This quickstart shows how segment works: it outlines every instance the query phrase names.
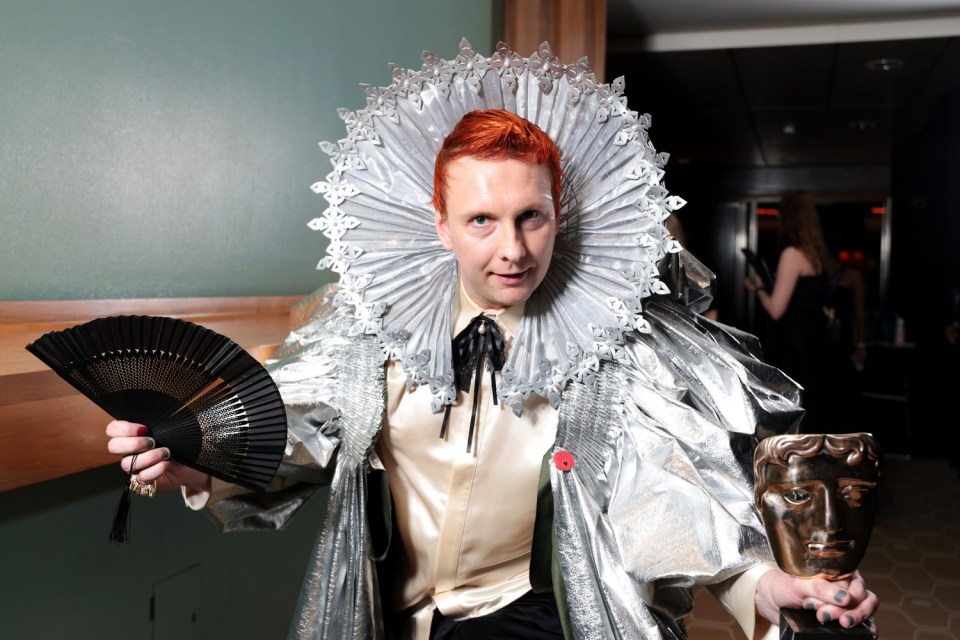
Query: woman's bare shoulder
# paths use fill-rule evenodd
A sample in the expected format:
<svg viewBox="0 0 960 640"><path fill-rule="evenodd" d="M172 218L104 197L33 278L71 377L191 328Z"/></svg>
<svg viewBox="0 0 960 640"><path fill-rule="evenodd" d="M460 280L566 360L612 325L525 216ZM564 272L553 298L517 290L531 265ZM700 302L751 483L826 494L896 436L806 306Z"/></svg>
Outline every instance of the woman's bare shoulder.
<svg viewBox="0 0 960 640"><path fill-rule="evenodd" d="M788 266L800 276L815 275L816 272L811 261L799 247L793 246L787 246L782 251L778 270Z"/></svg>

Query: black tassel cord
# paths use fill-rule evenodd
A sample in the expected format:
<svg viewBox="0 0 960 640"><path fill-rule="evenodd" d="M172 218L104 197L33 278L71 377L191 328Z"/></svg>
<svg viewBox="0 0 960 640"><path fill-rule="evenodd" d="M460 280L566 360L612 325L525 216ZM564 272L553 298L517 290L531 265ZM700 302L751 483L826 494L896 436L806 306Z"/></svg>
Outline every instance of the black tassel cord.
<svg viewBox="0 0 960 640"><path fill-rule="evenodd" d="M453 339L453 365L456 389L465 392L469 391L471 378L474 380L472 411L466 451L471 452L477 414L481 376L483 372L484 363L487 362L490 369L492 395L494 404L499 404L496 389L496 372L502 369L504 362L504 341L495 320L481 314L472 319L465 329ZM440 432L440 438L445 438L451 406L447 404Z"/></svg>
<svg viewBox="0 0 960 640"><path fill-rule="evenodd" d="M117 545L129 542L130 530L130 482L124 488L118 503L109 536L109 541ZM134 454L130 466L129 480L131 481L135 475L135 465L138 454Z"/></svg>

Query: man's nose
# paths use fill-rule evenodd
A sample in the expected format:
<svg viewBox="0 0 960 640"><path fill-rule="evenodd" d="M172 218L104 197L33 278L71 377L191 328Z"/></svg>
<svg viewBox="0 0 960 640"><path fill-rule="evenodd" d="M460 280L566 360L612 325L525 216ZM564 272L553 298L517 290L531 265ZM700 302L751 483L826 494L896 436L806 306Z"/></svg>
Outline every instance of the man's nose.
<svg viewBox="0 0 960 640"><path fill-rule="evenodd" d="M512 225L505 225L501 228L498 240L498 249L500 257L503 261L518 262L525 258L526 253L525 240L521 231Z"/></svg>

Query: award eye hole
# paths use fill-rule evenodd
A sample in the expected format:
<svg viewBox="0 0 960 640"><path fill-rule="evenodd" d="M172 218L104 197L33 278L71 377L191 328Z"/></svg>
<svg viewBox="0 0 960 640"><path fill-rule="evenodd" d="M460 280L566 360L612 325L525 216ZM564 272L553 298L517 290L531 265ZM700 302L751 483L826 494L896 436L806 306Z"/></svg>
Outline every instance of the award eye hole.
<svg viewBox="0 0 960 640"><path fill-rule="evenodd" d="M867 491L865 489L857 487L845 487L841 493L842 497L847 504L852 507L860 507Z"/></svg>
<svg viewBox="0 0 960 640"><path fill-rule="evenodd" d="M804 489L796 488L792 488L785 491L783 494L784 499L791 504L801 504L808 501L810 498L810 493Z"/></svg>

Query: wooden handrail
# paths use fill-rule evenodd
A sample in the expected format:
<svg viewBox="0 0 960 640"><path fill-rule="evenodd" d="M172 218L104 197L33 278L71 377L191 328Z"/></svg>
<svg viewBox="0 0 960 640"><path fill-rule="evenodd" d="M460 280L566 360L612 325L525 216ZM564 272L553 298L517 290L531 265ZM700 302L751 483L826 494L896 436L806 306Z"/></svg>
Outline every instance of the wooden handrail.
<svg viewBox="0 0 960 640"><path fill-rule="evenodd" d="M0 301L0 492L117 462L117 458L107 452L104 428L110 417L26 350L25 346L47 332L66 328L100 317L116 315L161 315L188 319L229 337L263 362L288 333L290 308L302 298L298 296L273 296L269 297L234 297L44 301Z"/></svg>

